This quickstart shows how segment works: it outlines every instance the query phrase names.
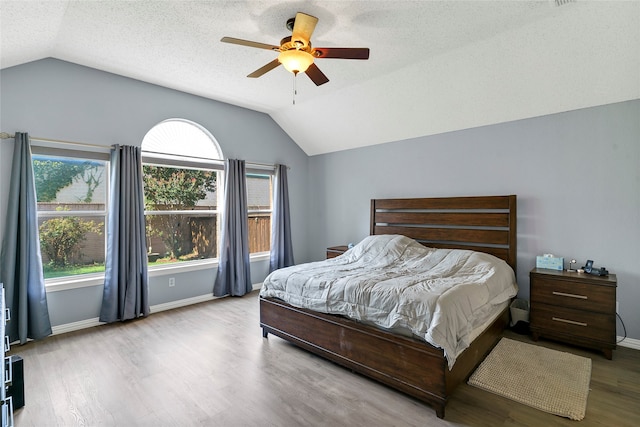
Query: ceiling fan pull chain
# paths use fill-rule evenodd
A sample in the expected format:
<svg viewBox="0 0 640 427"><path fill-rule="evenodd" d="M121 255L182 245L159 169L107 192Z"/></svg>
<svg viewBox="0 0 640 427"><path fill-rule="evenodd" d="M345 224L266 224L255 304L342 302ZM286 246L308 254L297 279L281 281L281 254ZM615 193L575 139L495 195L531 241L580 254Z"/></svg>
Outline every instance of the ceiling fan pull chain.
<svg viewBox="0 0 640 427"><path fill-rule="evenodd" d="M293 100L292 104L295 105L295 100L297 93L297 80L296 78L298 73L296 71L293 76Z"/></svg>

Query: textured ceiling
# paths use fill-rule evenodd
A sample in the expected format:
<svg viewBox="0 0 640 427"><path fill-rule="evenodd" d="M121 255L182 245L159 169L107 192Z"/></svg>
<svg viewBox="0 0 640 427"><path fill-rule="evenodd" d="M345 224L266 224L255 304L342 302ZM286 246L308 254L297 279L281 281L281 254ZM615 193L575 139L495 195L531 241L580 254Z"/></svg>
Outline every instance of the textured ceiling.
<svg viewBox="0 0 640 427"><path fill-rule="evenodd" d="M549 114L569 110L640 98L640 1L560 1L559 7L554 0L530 1L178 1L0 1L0 67L6 68L49 56L268 113L309 156L317 154ZM219 42L223 35L277 45L288 32L284 22L299 11L319 17L319 22L311 39L315 47L368 47L372 50L368 61L321 59L315 61L331 82L317 88L305 75L298 75L296 105L292 105L293 76L280 67L255 80L244 76L277 57L274 52Z"/></svg>

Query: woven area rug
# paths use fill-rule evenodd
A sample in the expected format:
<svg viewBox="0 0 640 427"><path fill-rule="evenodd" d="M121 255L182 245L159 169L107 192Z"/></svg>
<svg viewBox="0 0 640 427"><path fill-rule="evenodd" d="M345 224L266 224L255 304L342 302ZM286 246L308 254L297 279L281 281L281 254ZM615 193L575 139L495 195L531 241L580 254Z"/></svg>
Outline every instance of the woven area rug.
<svg viewBox="0 0 640 427"><path fill-rule="evenodd" d="M583 357L505 338L503 338L481 364L469 379L469 384L546 412L575 420L582 420L585 414L591 373L591 360Z"/></svg>

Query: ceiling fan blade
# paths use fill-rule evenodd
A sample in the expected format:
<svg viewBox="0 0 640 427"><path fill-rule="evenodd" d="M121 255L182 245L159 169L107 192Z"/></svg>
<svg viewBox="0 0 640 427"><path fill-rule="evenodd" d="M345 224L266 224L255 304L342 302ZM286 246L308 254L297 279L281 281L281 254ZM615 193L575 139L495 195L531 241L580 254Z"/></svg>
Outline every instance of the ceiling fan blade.
<svg viewBox="0 0 640 427"><path fill-rule="evenodd" d="M277 58L269 63L258 69L252 73L247 76L248 77L252 78L256 78L261 76L275 68L280 65L280 63Z"/></svg>
<svg viewBox="0 0 640 427"><path fill-rule="evenodd" d="M306 73L313 82L318 86L328 82L329 80L325 74L313 63L306 69Z"/></svg>
<svg viewBox="0 0 640 427"><path fill-rule="evenodd" d="M296 15L292 32L292 41L303 41L305 46L309 45L312 34L315 28L318 21L316 17L299 12Z"/></svg>
<svg viewBox="0 0 640 427"><path fill-rule="evenodd" d="M224 37L220 40L222 42L240 45L257 48L270 50L279 51L280 47L263 43L256 42L240 39L229 37Z"/></svg>
<svg viewBox="0 0 640 427"><path fill-rule="evenodd" d="M369 58L369 48L324 48L314 48L314 55L318 58L328 58L351 59L358 59L365 60Z"/></svg>

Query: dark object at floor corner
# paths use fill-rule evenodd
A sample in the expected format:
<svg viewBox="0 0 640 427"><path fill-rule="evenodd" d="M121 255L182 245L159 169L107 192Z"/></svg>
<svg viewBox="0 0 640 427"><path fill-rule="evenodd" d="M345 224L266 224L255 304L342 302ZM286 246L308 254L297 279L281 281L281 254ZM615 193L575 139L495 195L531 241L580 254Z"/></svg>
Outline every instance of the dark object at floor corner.
<svg viewBox="0 0 640 427"><path fill-rule="evenodd" d="M529 335L530 333L529 322L522 321L518 321L515 325L510 327L510 331L511 330L516 333L522 335Z"/></svg>
<svg viewBox="0 0 640 427"><path fill-rule="evenodd" d="M18 355L10 356L12 368L12 382L7 389L7 396L12 397L14 411L25 406L24 385L24 367L23 358Z"/></svg>

